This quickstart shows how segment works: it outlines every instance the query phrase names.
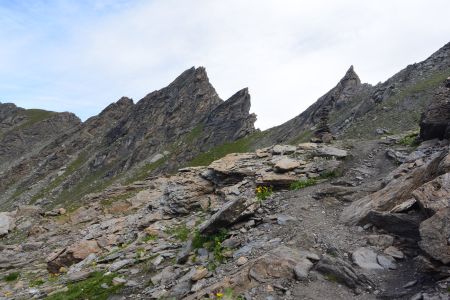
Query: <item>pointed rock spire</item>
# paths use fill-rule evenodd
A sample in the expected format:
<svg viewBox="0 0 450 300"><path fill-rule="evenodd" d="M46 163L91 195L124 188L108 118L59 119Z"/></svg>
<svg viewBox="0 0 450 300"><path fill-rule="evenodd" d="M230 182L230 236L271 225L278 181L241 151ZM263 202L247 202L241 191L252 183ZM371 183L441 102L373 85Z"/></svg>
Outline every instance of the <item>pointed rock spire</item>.
<svg viewBox="0 0 450 300"><path fill-rule="evenodd" d="M361 81L359 77L354 70L354 68L352 64L349 69L347 71L344 76L340 81L341 84L345 86L357 86L361 84Z"/></svg>

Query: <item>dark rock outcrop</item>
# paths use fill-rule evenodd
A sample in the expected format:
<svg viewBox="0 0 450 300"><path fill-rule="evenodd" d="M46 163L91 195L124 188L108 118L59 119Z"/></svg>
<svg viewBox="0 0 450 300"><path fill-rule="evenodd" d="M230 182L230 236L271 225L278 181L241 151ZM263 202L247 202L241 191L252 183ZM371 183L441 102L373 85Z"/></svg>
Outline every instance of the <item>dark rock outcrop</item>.
<svg viewBox="0 0 450 300"><path fill-rule="evenodd" d="M428 140L436 138L441 139L446 139L450 138L450 79L447 79L444 83L442 87L437 90L430 104L427 108L427 110L423 113L420 124L420 140Z"/></svg>

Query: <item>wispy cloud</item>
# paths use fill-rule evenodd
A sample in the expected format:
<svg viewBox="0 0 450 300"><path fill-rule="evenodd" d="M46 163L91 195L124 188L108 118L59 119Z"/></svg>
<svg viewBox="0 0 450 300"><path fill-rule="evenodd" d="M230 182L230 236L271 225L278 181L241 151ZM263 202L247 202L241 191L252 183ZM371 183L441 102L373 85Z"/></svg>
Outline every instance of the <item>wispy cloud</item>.
<svg viewBox="0 0 450 300"><path fill-rule="evenodd" d="M124 95L139 99L149 92L167 84L186 68L202 65L206 67L211 81L224 100L242 87L249 86L252 97L253 111L258 114L258 125L263 128L279 124L298 114L334 85L352 63L364 82L376 83L385 79L406 65L423 59L448 41L450 34L450 22L447 16L450 6L446 0L374 1L370 2L353 0L333 1L266 0L228 1L203 0L115 1L110 0L94 1L11 1L0 6L0 101L11 101L23 106L72 111L84 118L97 113L106 105Z"/></svg>

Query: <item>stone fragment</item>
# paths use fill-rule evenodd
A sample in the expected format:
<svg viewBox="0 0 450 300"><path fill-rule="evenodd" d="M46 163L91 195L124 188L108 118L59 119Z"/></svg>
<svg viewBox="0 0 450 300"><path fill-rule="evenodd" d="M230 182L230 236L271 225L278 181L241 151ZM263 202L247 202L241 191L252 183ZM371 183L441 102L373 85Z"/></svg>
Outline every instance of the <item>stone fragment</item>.
<svg viewBox="0 0 450 300"><path fill-rule="evenodd" d="M284 246L279 246L261 257L253 263L249 270L249 276L259 282L266 282L271 279L276 278L294 278L295 274L294 270L296 266L302 266L303 270L301 271L305 272L311 263L306 257L306 253L301 251Z"/></svg>
<svg viewBox="0 0 450 300"><path fill-rule="evenodd" d="M95 240L83 240L75 243L66 249L60 250L52 254L47 260L47 269L52 273L58 273L61 267L68 267L85 259L89 254L94 253L99 253L101 250Z"/></svg>
<svg viewBox="0 0 450 300"><path fill-rule="evenodd" d="M108 271L113 272L115 272L127 266L133 265L135 261L134 259L123 259L125 260L120 260L115 262L109 266Z"/></svg>
<svg viewBox="0 0 450 300"><path fill-rule="evenodd" d="M240 266L241 266L247 263L248 261L248 259L246 257L242 256L241 257L240 256L236 262L237 265Z"/></svg>
<svg viewBox="0 0 450 300"><path fill-rule="evenodd" d="M354 289L361 287L369 290L374 287L374 283L363 274L358 273L349 263L338 257L324 256L317 264L315 268L317 271L336 280L337 282L342 283L351 288Z"/></svg>
<svg viewBox="0 0 450 300"><path fill-rule="evenodd" d="M309 260L301 260L294 268L294 270L295 278L300 281L307 279L308 277L309 272L313 266L313 263Z"/></svg>
<svg viewBox="0 0 450 300"><path fill-rule="evenodd" d="M295 152L297 148L295 146L287 145L275 145L272 149L272 154L279 155L290 154Z"/></svg>
<svg viewBox="0 0 450 300"><path fill-rule="evenodd" d="M209 271L205 268L203 267L196 270L194 274L191 278L191 280L196 281L198 281L202 279L207 276L208 272Z"/></svg>
<svg viewBox="0 0 450 300"><path fill-rule="evenodd" d="M378 255L377 257L377 261L379 265L386 269L390 269L393 270L397 268L395 260L393 257L384 255Z"/></svg>
<svg viewBox="0 0 450 300"><path fill-rule="evenodd" d="M321 156L330 157L343 158L347 157L348 154L346 150L344 150L329 146L323 146L321 147L316 149L315 151L316 155Z"/></svg>
<svg viewBox="0 0 450 300"><path fill-rule="evenodd" d="M404 257L404 256L403 252L398 249L398 248L394 246L390 246L384 250L384 253L393 257L397 259L403 259Z"/></svg>
<svg viewBox="0 0 450 300"><path fill-rule="evenodd" d="M287 157L283 157L283 158L277 161L274 166L275 171L279 173L284 173L295 169L299 167L300 167L301 163L300 161Z"/></svg>
<svg viewBox="0 0 450 300"><path fill-rule="evenodd" d="M385 248L392 245L394 240L394 237L391 236L386 234L382 234L380 235L371 235L367 236L367 240L370 245L376 246L380 247Z"/></svg>
<svg viewBox="0 0 450 300"><path fill-rule="evenodd" d="M360 247L352 253L352 256L353 262L363 269L372 270L378 270L383 269L383 267L379 265L377 259L377 255L374 251L369 248L364 247Z"/></svg>

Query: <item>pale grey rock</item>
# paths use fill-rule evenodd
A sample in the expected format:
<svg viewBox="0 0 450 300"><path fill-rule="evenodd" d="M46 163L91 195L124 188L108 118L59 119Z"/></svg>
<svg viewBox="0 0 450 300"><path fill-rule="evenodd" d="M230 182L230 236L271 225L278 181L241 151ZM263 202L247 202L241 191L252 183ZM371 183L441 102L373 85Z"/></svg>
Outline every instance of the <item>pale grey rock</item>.
<svg viewBox="0 0 450 300"><path fill-rule="evenodd" d="M352 254L352 259L355 264L364 269L371 270L380 270L384 268L378 264L377 259L377 255L372 249L364 247L362 247L355 250Z"/></svg>

